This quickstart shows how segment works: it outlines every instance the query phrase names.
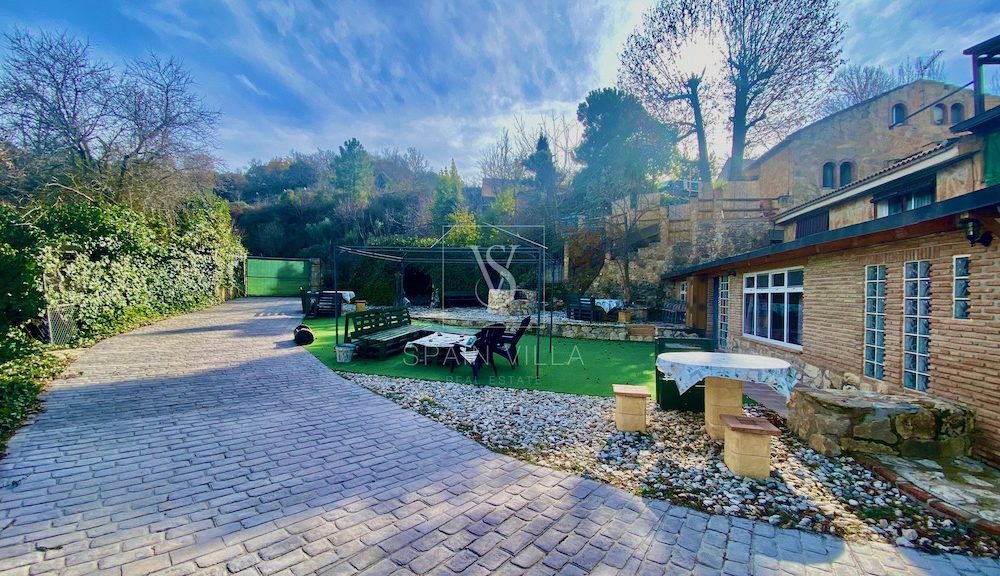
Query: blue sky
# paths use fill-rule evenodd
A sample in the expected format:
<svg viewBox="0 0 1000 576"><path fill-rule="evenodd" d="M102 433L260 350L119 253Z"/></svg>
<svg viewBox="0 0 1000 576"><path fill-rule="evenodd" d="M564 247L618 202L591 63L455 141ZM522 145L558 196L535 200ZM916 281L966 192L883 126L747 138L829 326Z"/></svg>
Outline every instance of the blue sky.
<svg viewBox="0 0 1000 576"><path fill-rule="evenodd" d="M149 52L180 57L191 71L208 103L222 112L217 154L231 169L245 166L251 158L267 159L297 150L333 149L349 137L357 137L370 149L418 147L436 167L455 158L463 174L474 175L476 157L517 114L529 120L554 113L573 118L576 106L591 89L614 83L619 49L652 0L521 0L385 1L262 0L258 2L193 0L117 1L8 0L0 4L0 28L7 30L16 25L33 29L64 30L89 39L98 55L115 63ZM962 84L970 80L969 63L961 50L1000 32L1000 7L995 0L861 0L842 3L841 12L848 27L844 53L851 61L892 66L904 57L943 49L949 81Z"/></svg>

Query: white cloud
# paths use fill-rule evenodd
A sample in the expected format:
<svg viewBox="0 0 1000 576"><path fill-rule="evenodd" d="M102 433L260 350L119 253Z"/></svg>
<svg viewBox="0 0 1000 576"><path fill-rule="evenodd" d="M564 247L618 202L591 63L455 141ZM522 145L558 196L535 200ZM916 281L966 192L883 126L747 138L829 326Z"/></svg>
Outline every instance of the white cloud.
<svg viewBox="0 0 1000 576"><path fill-rule="evenodd" d="M237 74L233 76L242 84L252 92L257 95L263 97L267 97L270 95L268 93L258 88L248 77L243 74Z"/></svg>

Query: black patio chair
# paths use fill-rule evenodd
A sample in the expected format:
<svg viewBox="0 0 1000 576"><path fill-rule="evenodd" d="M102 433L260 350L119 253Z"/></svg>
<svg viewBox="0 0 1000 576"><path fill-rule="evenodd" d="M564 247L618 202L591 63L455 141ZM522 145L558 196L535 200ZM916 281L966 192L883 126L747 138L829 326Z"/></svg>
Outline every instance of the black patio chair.
<svg viewBox="0 0 1000 576"><path fill-rule="evenodd" d="M510 362L512 369L518 364L518 345L519 341L529 326L531 317L527 316L521 322L517 330L512 333L505 333L502 335L499 343L493 351L494 354L499 354Z"/></svg>
<svg viewBox="0 0 1000 576"><path fill-rule="evenodd" d="M492 360L492 355L499 345L505 329L504 324L495 324L483 328L477 335L477 339L473 345L476 355L466 354L471 350L459 344L454 345L449 353L450 372L454 372L455 367L463 363L468 363L472 369L474 381L478 381L478 375L482 366L487 363L491 365L496 376L498 372L495 364Z"/></svg>

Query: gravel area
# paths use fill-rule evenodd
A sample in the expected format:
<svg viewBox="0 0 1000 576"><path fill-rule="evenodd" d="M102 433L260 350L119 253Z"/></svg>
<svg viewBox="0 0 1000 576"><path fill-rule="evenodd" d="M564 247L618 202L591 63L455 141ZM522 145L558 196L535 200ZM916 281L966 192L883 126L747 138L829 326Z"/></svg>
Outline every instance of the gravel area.
<svg viewBox="0 0 1000 576"><path fill-rule="evenodd" d="M999 557L1000 540L969 531L965 526L929 515L919 504L847 456L832 458L818 454L789 433L780 417L761 407L746 407L746 413L766 417L783 431L772 443L772 476L763 482L732 475L722 461L722 445L705 435L702 415L660 410L651 404L648 434L616 432L613 419L614 399L419 380L341 373L345 378L461 432L494 450L539 464L590 477L651 498L659 498L711 513L759 519L775 525L838 535L846 539L885 542L905 547Z"/></svg>

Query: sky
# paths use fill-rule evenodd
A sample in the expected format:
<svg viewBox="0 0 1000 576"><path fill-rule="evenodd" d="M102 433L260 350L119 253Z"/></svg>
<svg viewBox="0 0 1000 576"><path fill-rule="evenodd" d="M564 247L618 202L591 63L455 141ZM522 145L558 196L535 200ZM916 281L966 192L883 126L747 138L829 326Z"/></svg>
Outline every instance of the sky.
<svg viewBox="0 0 1000 576"><path fill-rule="evenodd" d="M182 59L209 106L221 112L215 153L229 170L243 168L252 160L335 148L355 136L371 151L416 146L437 169L454 159L463 175L475 175L477 158L518 115L531 125L555 113L575 122L575 109L590 90L614 84L621 46L654 0L398 0L394 1L310 0L149 0L144 2L115 0L6 0L0 3L0 31L18 26L32 30L67 31L90 42L96 55L117 65L150 52ZM852 62L894 67L901 59L943 49L947 81L961 85L971 80L969 59L961 51L1000 32L1000 5L994 0L845 0L839 9L847 27L843 55Z"/></svg>

